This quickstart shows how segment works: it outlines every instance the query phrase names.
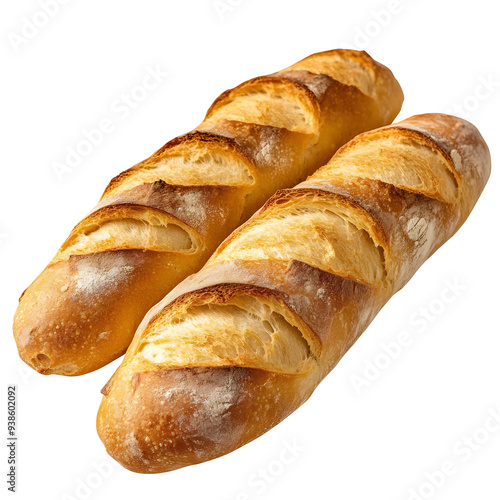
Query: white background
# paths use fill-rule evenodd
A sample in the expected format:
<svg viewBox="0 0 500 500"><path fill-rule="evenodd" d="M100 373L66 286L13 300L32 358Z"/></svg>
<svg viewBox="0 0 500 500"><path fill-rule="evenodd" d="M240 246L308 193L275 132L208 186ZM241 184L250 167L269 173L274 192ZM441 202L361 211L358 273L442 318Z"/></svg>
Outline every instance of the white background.
<svg viewBox="0 0 500 500"><path fill-rule="evenodd" d="M223 0L218 12L212 0L180 1L70 0L44 25L20 43L24 25L41 11L37 0L3 2L0 18L2 70L1 87L1 247L2 401L6 401L7 383L18 384L18 499L184 498L213 500L326 498L385 500L410 498L412 488L423 498L500 500L500 432L482 432L490 411L500 411L498 216L498 153L500 88L498 11L491 0L460 1L402 0L357 1ZM19 361L10 328L18 297L43 268L75 224L93 207L111 177L146 157L170 139L198 126L210 104L221 92L252 77L277 71L312 53L344 46L364 48L375 58L392 69L407 96L399 119L423 112L459 111L479 127L491 149L494 173L465 227L424 265L408 285L391 300L362 337L304 406L267 434L230 455L208 463L161 475L138 475L125 470L107 456L95 430L95 416L100 400L100 390L119 362L77 379L37 375ZM52 165L64 159L68 146L75 147L104 117L112 120L115 129L72 171L58 180ZM116 100L142 82L148 68L159 67L170 74L129 113L116 111ZM352 376L363 377L367 363L382 363L383 346L406 330L414 341L358 392ZM446 460L456 467L439 488L426 486L427 476L440 469ZM448 305L439 301L448 280L463 287ZM301 448L292 463L279 463L286 442ZM468 454L463 435L475 435L483 444ZM421 321L419 308L433 306L433 321ZM95 463L106 462L101 473L95 472ZM7 447L0 455L6 472Z"/></svg>

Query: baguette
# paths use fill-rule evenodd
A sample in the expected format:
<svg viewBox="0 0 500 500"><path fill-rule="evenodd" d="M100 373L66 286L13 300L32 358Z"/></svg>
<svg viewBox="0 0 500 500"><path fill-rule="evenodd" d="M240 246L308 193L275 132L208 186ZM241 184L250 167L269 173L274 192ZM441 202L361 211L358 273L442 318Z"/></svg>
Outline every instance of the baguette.
<svg viewBox="0 0 500 500"><path fill-rule="evenodd" d="M21 297L14 321L14 335L21 358L39 372L45 374L80 375L104 366L125 352L139 323L148 310L184 278L200 269L223 239L254 212L279 188L293 186L326 162L338 148L360 132L391 123L400 110L403 97L400 87L390 71L363 52L336 50L313 55L280 72L251 80L222 94L210 108L203 123L192 132L172 140L146 160L120 174L111 181L95 209L77 225L47 267Z"/></svg>
<svg viewBox="0 0 500 500"><path fill-rule="evenodd" d="M490 175L490 155L486 144L475 127L462 119L440 114L418 115L395 125L364 133L341 148L329 163L296 187L279 191L257 213L223 242L200 272L183 281L145 316L121 365L105 387L97 419L97 431L109 454L125 467L141 474L164 472L219 457L251 441L273 427L301 405L359 337L389 298L405 285L421 264L455 233L469 215Z"/></svg>

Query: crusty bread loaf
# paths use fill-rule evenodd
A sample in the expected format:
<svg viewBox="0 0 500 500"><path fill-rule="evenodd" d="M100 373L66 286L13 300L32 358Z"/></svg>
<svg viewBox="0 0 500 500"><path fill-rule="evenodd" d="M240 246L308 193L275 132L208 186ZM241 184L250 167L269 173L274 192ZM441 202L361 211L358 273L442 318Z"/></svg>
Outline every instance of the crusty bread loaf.
<svg viewBox="0 0 500 500"><path fill-rule="evenodd" d="M48 266L21 297L14 323L14 333L21 358L39 372L78 375L97 369L124 353L145 313L185 277L200 269L222 240L257 209L279 188L293 186L326 162L340 146L360 132L390 123L400 110L403 97L400 87L390 71L363 52L336 50L313 55L278 73L254 79L224 93L214 102L202 124L194 131L171 141L145 161L120 174L110 182L96 208L76 226Z"/></svg>
<svg viewBox="0 0 500 500"><path fill-rule="evenodd" d="M186 279L148 313L138 330L124 360L105 388L97 419L98 432L110 455L130 470L145 473L162 472L209 460L234 450L270 429L300 406L358 338L388 299L408 281L421 264L459 229L471 211L488 179L490 168L489 150L476 128L468 122L448 115L430 114L413 117L398 124L362 134L340 149L331 161L303 183L275 194L258 213L226 239L199 273Z"/></svg>

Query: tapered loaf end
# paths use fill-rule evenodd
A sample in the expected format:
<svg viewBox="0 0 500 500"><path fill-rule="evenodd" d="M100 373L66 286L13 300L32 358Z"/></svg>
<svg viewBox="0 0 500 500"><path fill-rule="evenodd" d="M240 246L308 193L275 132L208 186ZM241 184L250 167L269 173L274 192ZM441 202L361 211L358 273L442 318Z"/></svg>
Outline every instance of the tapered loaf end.
<svg viewBox="0 0 500 500"><path fill-rule="evenodd" d="M123 354L143 316L144 309L153 305L179 280L173 271L166 265L160 253L127 250L86 255L72 256L67 260L51 263L23 294L14 318L13 332L21 359L41 374L56 374L70 376L81 375L97 369ZM165 288L152 290L148 285L148 280L162 279ZM129 340L123 345L124 338Z"/></svg>
<svg viewBox="0 0 500 500"><path fill-rule="evenodd" d="M160 473L199 463L225 455L259 436L281 421L305 401L312 391L306 383L304 375L292 375L269 372L263 370L233 366L229 367L203 367L162 370L131 374L130 379L123 373L113 378L108 386L103 390L105 394L97 416L97 431L109 454L129 470L140 473Z"/></svg>

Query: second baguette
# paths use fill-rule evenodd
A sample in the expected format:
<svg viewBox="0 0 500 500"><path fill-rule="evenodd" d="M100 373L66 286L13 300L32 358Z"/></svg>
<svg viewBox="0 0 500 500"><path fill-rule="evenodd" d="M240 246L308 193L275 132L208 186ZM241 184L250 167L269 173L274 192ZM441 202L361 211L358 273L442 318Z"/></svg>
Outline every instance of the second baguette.
<svg viewBox="0 0 500 500"><path fill-rule="evenodd" d="M122 364L103 390L104 395L97 418L98 433L112 457L131 470L144 473L162 472L212 459L232 451L269 430L301 405L363 332L387 300L405 284L424 261L458 230L470 213L488 179L490 168L489 150L475 126L451 115L420 115L389 127L362 134L342 148L328 164L295 188L277 192L258 213L226 239L199 273L188 278L150 311L139 328Z"/></svg>

